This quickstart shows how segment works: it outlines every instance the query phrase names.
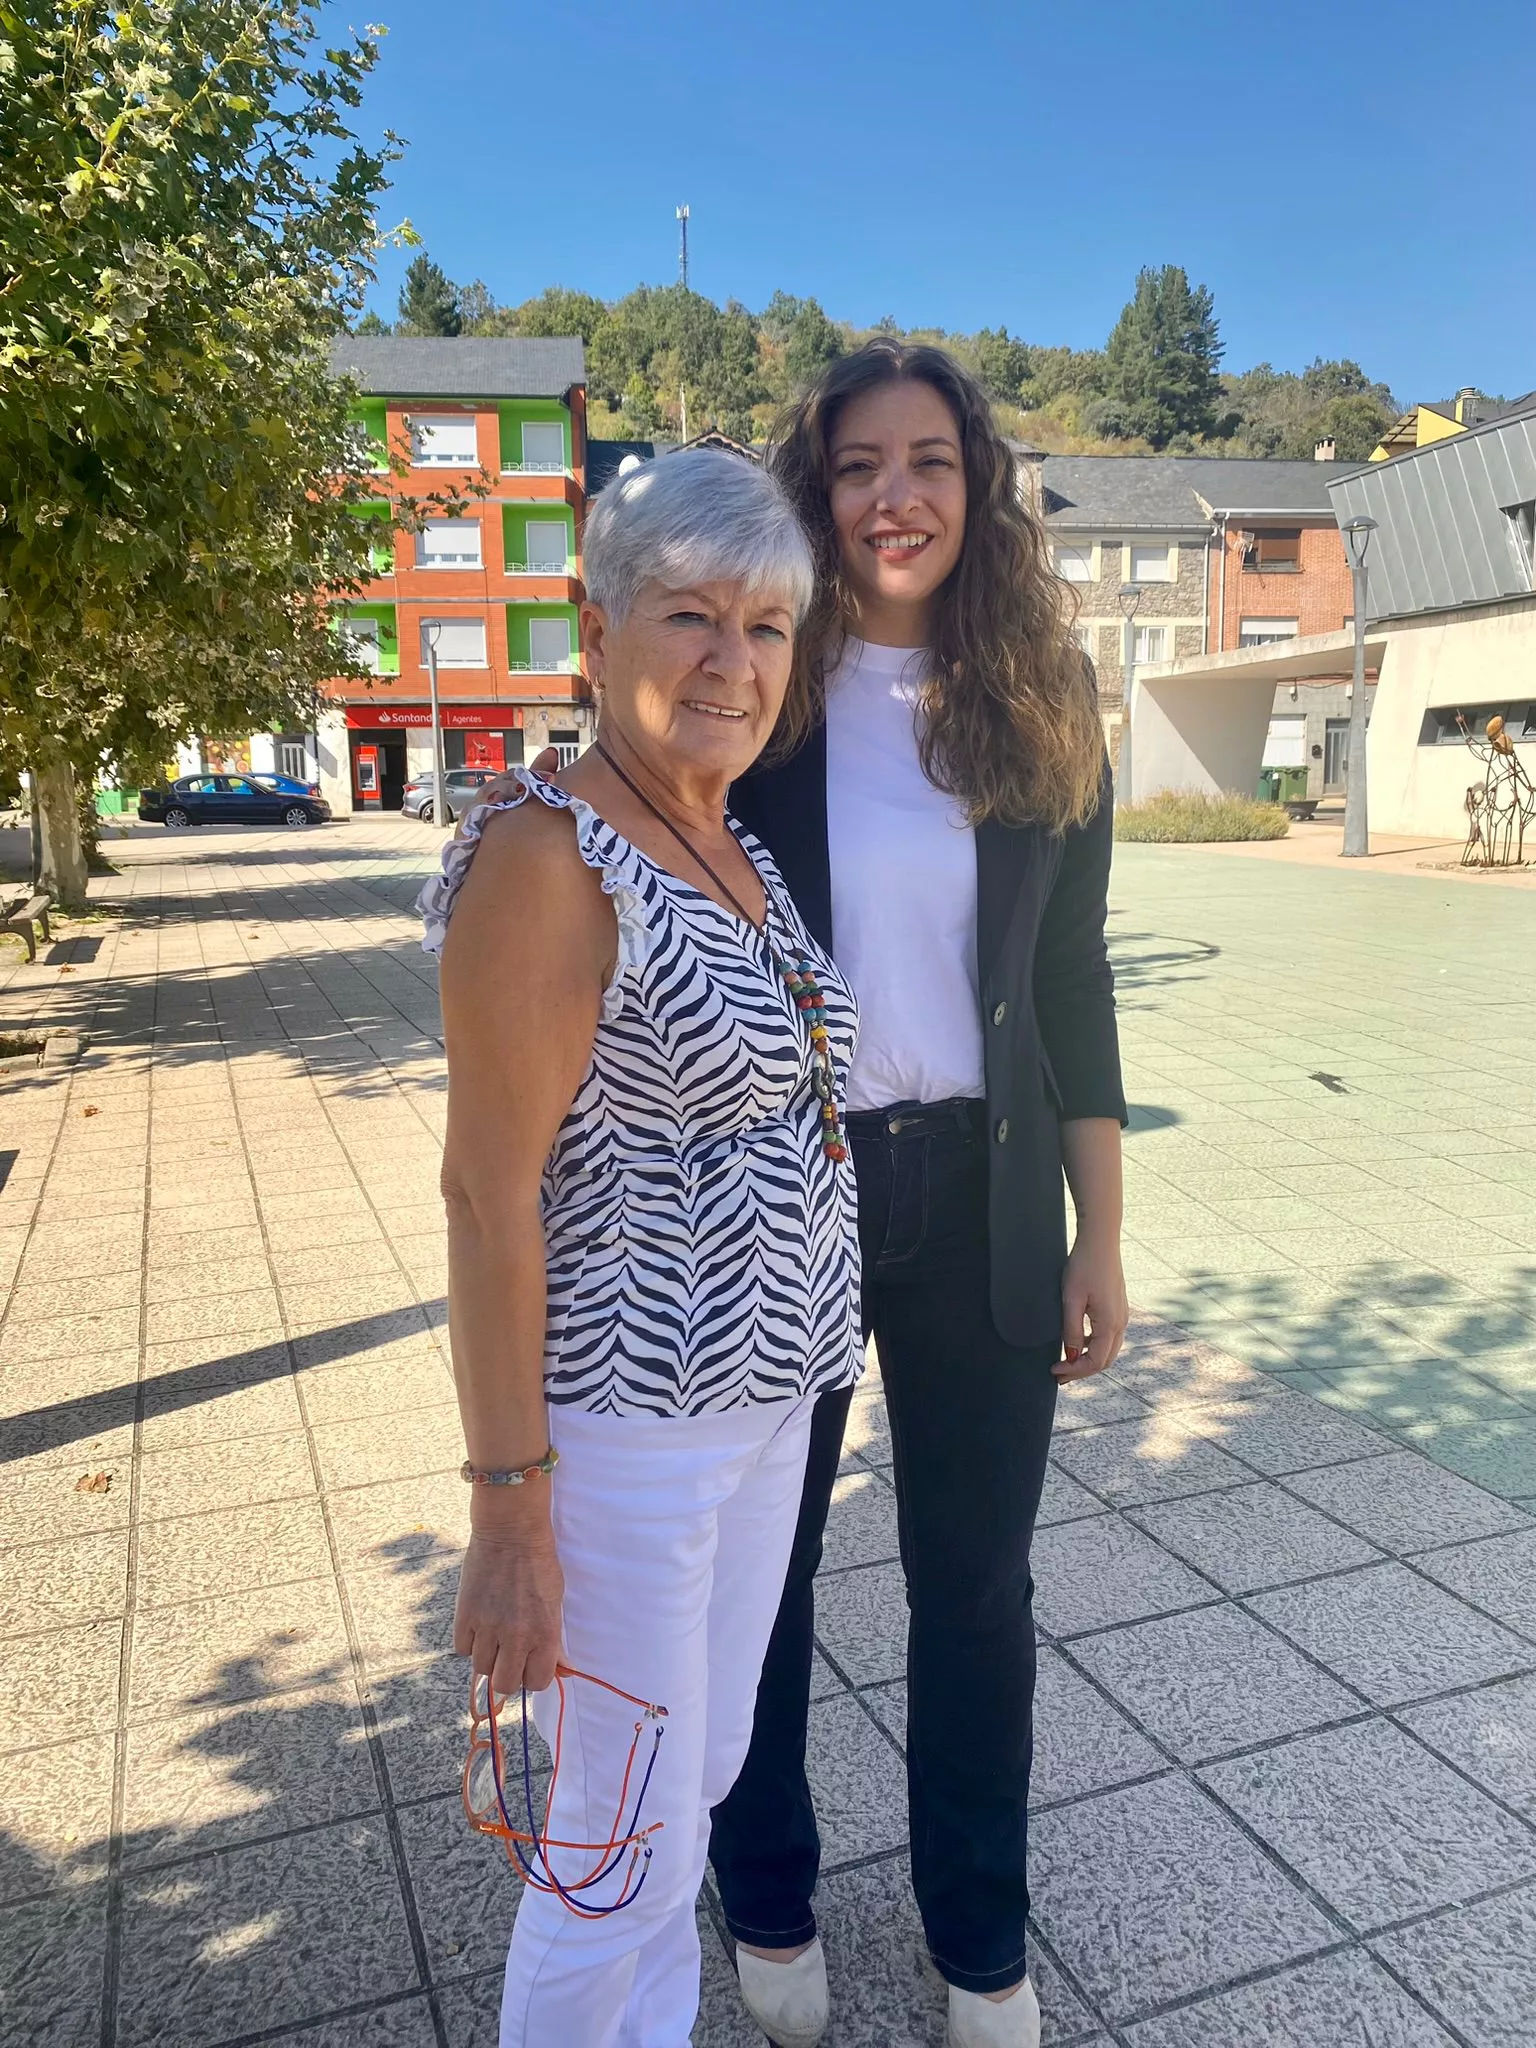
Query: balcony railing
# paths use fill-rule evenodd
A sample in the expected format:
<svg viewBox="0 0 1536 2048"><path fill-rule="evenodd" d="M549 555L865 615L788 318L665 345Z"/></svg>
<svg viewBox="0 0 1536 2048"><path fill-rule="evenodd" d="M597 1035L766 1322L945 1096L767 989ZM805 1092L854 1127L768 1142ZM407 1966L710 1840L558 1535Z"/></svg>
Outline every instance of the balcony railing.
<svg viewBox="0 0 1536 2048"><path fill-rule="evenodd" d="M516 674L552 674L577 675L581 673L578 659L574 655L552 660L536 662L530 661L510 661L509 672Z"/></svg>
<svg viewBox="0 0 1536 2048"><path fill-rule="evenodd" d="M505 573L510 576L552 576L569 578L575 575L575 556L567 556L556 562L539 562L509 561L505 562Z"/></svg>
<svg viewBox="0 0 1536 2048"><path fill-rule="evenodd" d="M505 475L525 475L573 477L572 469L563 463L521 462L509 463L503 462L500 474Z"/></svg>

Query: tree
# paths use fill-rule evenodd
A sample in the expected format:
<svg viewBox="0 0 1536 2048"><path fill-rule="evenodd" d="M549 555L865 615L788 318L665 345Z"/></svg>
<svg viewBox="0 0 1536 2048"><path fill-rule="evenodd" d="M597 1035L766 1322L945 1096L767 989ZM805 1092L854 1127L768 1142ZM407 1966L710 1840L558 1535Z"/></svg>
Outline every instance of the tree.
<svg viewBox="0 0 1536 2048"><path fill-rule="evenodd" d="M394 330L376 312L369 310L355 324L352 331L359 336L386 336Z"/></svg>
<svg viewBox="0 0 1536 2048"><path fill-rule="evenodd" d="M408 266L398 302L397 333L409 335L455 337L461 333L463 324L457 290L440 267L422 251Z"/></svg>
<svg viewBox="0 0 1536 2048"><path fill-rule="evenodd" d="M364 148L348 125L377 48L367 37L317 49L314 20L287 0L32 0L26 12L0 6L0 432L0 745L29 762L40 805L46 884L68 905L85 889L74 788L107 758L166 761L180 739L309 718L316 686L350 667L331 628L331 594L359 591L368 571L367 531L353 510L376 493L372 462L349 423L349 392L329 374L328 343L361 299L377 234L372 211L393 151Z"/></svg>
<svg viewBox="0 0 1536 2048"><path fill-rule="evenodd" d="M1366 460L1400 410L1387 386L1370 381L1359 365L1348 359L1326 360L1319 357L1301 373L1277 372L1268 362L1224 381L1227 397L1236 414L1242 452L1255 455L1299 459L1311 458L1318 440L1332 438L1340 460Z"/></svg>
<svg viewBox="0 0 1536 2048"><path fill-rule="evenodd" d="M826 368L845 353L844 336L813 297L799 302L787 332L784 357L785 367L794 392L806 390Z"/></svg>
<svg viewBox="0 0 1536 2048"><path fill-rule="evenodd" d="M1226 418L1219 410L1223 394L1217 371L1222 352L1212 294L1205 286L1192 288L1182 267L1167 264L1159 271L1145 267L1138 275L1135 295L1122 312L1105 350L1104 398L1092 411L1093 423L1100 432L1123 438L1141 436L1155 448L1165 447L1177 437L1204 436L1222 430Z"/></svg>
<svg viewBox="0 0 1536 2048"><path fill-rule="evenodd" d="M1024 343L1012 337L1003 326L995 330L983 329L973 338L977 372L991 397L1016 403L1031 372L1031 351Z"/></svg>
<svg viewBox="0 0 1536 2048"><path fill-rule="evenodd" d="M466 285L454 287L454 301L460 324L458 332L474 334L489 332L499 310L489 289L482 280L477 279Z"/></svg>
<svg viewBox="0 0 1536 2048"><path fill-rule="evenodd" d="M536 338L579 336L587 347L591 347L598 329L608 316L608 309L602 300L586 293L555 285L505 313L508 333Z"/></svg>

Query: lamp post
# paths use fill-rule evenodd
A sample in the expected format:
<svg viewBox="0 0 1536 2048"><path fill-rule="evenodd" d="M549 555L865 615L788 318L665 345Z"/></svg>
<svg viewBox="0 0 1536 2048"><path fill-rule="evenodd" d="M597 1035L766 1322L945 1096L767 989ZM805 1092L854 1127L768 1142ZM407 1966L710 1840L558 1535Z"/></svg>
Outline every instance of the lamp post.
<svg viewBox="0 0 1536 2048"><path fill-rule="evenodd" d="M1135 616L1144 593L1143 586L1134 582L1124 582L1117 595L1124 622L1123 631L1122 667L1124 680L1121 737L1116 782L1116 801L1123 805L1134 801L1133 772L1133 709L1135 666Z"/></svg>
<svg viewBox="0 0 1536 2048"><path fill-rule="evenodd" d="M1353 685L1351 699L1344 830L1342 851L1343 857L1364 857L1369 855L1367 792L1365 672L1365 630L1368 581L1365 563L1371 536L1378 522L1359 514L1343 524L1341 529L1351 567L1354 615Z"/></svg>
<svg viewBox="0 0 1536 2048"><path fill-rule="evenodd" d="M440 628L435 621L424 626L430 697L430 734L433 780L433 820L440 828L453 822L448 814L442 755L437 646Z"/></svg>

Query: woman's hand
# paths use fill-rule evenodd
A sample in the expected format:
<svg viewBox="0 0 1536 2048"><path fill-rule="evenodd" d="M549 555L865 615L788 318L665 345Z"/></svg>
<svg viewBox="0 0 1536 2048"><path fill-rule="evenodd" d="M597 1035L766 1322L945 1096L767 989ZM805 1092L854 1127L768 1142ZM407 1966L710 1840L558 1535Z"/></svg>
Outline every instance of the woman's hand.
<svg viewBox="0 0 1536 2048"><path fill-rule="evenodd" d="M1086 1378L1109 1368L1120 1351L1128 1321L1128 1301L1117 1236L1094 1239L1080 1231L1068 1260L1063 1280L1063 1361L1054 1368L1058 1380Z"/></svg>
<svg viewBox="0 0 1536 2048"><path fill-rule="evenodd" d="M522 1687L537 1693L552 1684L560 1651L563 1579L547 1511L542 1507L532 1513L499 1512L494 1527L473 1529L461 1571L455 1614L453 1645L456 1653L471 1657L473 1673L487 1675L496 1696L515 1696Z"/></svg>

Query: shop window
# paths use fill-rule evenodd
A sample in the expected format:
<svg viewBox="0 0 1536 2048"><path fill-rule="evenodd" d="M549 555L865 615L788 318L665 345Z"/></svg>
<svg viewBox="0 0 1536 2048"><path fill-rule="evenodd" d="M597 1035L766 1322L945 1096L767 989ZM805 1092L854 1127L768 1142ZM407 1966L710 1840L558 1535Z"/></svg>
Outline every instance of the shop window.
<svg viewBox="0 0 1536 2048"><path fill-rule="evenodd" d="M1298 573L1300 569L1301 529L1273 529L1245 533L1242 537L1242 567L1245 572L1262 573Z"/></svg>

